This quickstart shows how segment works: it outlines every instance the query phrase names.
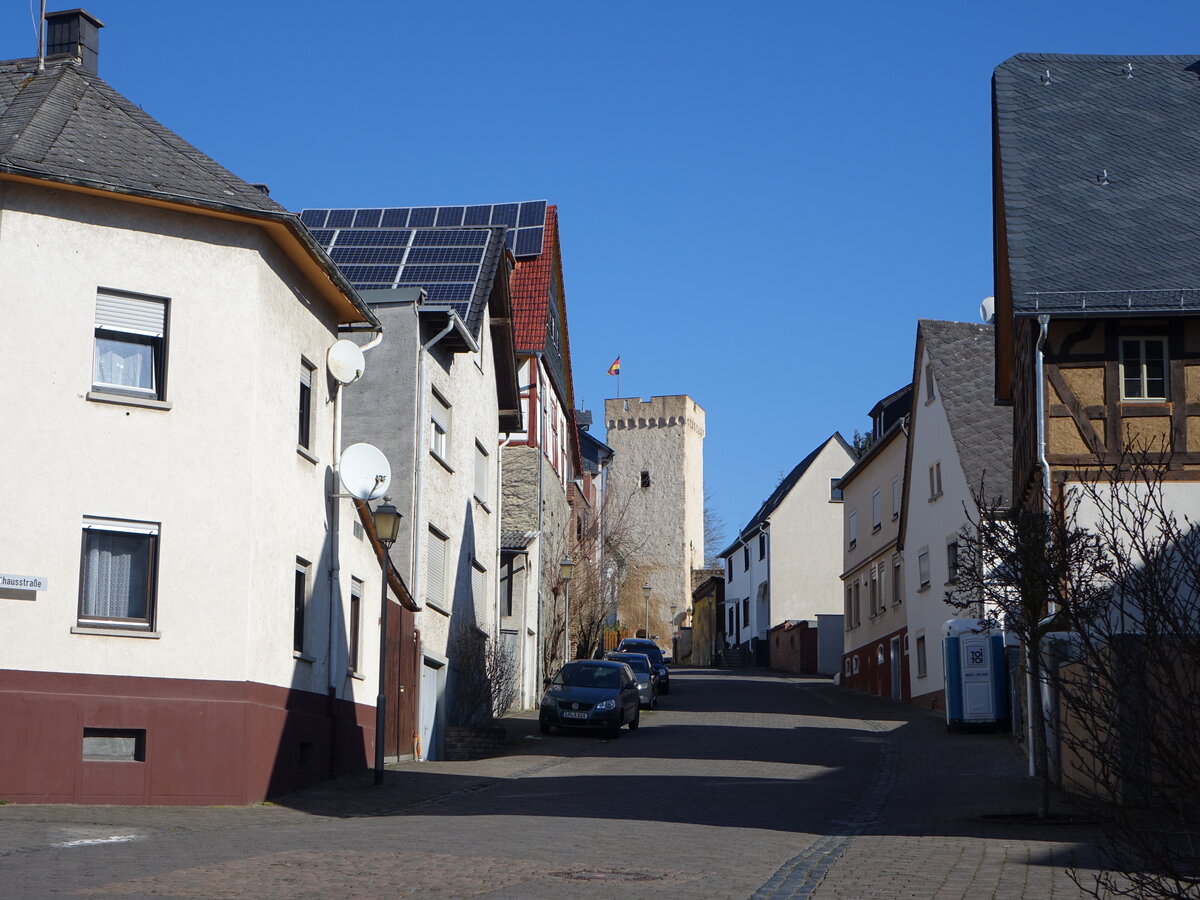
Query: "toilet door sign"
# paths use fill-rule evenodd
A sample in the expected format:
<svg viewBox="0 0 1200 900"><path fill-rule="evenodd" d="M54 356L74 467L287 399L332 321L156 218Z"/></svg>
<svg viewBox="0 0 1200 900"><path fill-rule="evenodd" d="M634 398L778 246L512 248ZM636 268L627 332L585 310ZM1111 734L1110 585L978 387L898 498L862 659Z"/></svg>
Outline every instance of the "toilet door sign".
<svg viewBox="0 0 1200 900"><path fill-rule="evenodd" d="M6 574L0 573L0 589L4 588L25 590L44 591L48 589L48 579L43 576L33 576Z"/></svg>

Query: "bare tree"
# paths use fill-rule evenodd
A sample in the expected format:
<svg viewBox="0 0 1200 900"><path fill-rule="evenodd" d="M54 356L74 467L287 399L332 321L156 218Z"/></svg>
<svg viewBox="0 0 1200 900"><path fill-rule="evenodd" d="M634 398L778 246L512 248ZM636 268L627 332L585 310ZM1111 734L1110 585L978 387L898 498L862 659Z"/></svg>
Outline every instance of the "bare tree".
<svg viewBox="0 0 1200 900"><path fill-rule="evenodd" d="M1041 779L1037 814L1044 819L1049 813L1052 774L1048 763L1046 720L1040 688L1042 677L1040 648L1045 635L1059 627L1046 613L1075 602L1077 595L1091 595L1096 589L1097 577L1104 561L1096 537L1084 529L1066 526L1075 522L1080 497L1067 494L1059 508L1051 513L1025 508L1006 509L999 501L985 501L981 490L973 496L978 513L973 517L968 509L968 523L959 534L959 566L954 588L945 595L946 603L980 618L982 629L1002 628L1018 637L1021 647L1021 670L1027 679L1026 699L1031 726L1035 764Z"/></svg>
<svg viewBox="0 0 1200 900"><path fill-rule="evenodd" d="M704 537L704 556L705 566L709 568L716 568L720 565L718 555L724 547L726 539L726 524L723 518L715 508L711 492L707 488L704 493L704 510L703 515Z"/></svg>
<svg viewBox="0 0 1200 900"><path fill-rule="evenodd" d="M1107 835L1107 868L1087 887L1094 896L1128 896L1142 898L1200 898L1200 530L1195 522L1175 510L1171 501L1189 488L1173 493L1166 481L1168 470L1162 453L1134 451L1081 475L1081 509L1104 554L1106 590L1074 596L1066 609L1071 629L1055 682L1061 701L1060 726L1064 780L1095 798Z"/></svg>
<svg viewBox="0 0 1200 900"><path fill-rule="evenodd" d="M452 642L451 657L454 662L451 689L454 701L450 706L454 716L454 724L474 727L485 726L508 712L517 696L516 660L508 648L498 638L490 637L473 625L460 629Z"/></svg>

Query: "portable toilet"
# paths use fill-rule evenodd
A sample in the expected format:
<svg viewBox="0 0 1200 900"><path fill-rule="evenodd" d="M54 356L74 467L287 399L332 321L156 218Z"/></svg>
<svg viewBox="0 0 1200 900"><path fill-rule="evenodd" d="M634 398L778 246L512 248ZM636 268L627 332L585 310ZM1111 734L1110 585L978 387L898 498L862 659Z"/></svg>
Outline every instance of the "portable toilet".
<svg viewBox="0 0 1200 900"><path fill-rule="evenodd" d="M943 628L944 642L946 715L948 730L985 727L997 730L1006 729L1009 715L1006 660L1003 635L986 631L977 618L948 619Z"/></svg>

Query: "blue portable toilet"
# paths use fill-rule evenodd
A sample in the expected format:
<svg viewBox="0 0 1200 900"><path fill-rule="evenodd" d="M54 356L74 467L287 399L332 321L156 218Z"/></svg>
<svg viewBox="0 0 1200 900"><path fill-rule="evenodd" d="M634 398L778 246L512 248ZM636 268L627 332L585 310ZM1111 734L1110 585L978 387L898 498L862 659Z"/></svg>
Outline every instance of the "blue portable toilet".
<svg viewBox="0 0 1200 900"><path fill-rule="evenodd" d="M1005 730L1009 716L1006 660L1003 634L985 631L977 618L948 619L943 628L944 641L946 716L948 729L987 728L994 730Z"/></svg>

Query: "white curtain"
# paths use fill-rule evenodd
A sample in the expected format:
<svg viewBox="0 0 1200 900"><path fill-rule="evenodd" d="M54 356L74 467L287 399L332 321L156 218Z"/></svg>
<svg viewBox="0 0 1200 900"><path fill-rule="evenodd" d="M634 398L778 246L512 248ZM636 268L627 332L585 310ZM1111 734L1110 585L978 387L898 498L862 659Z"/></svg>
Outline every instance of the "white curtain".
<svg viewBox="0 0 1200 900"><path fill-rule="evenodd" d="M150 540L149 536L98 531L89 531L87 539L82 615L85 617L143 619L147 618L147 584Z"/></svg>
<svg viewBox="0 0 1200 900"><path fill-rule="evenodd" d="M103 338L96 338L93 383L141 389L150 392L154 391L152 349L149 344Z"/></svg>

